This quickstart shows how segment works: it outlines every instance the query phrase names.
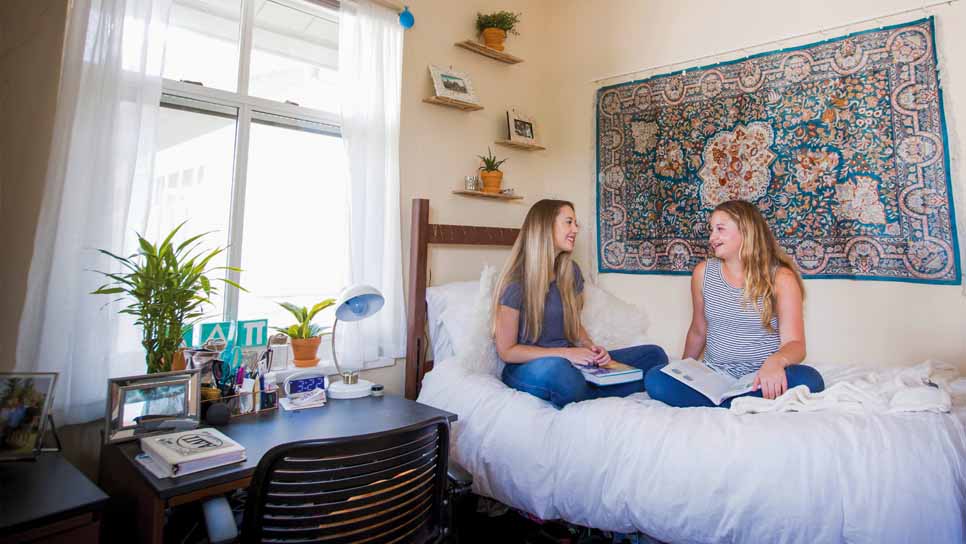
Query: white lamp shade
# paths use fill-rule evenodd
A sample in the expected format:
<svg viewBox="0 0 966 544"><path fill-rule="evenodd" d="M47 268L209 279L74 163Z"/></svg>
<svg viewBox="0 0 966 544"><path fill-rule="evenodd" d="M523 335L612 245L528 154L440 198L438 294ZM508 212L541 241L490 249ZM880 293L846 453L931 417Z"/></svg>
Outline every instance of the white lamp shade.
<svg viewBox="0 0 966 544"><path fill-rule="evenodd" d="M369 285L357 284L345 288L340 294L337 300L335 314L337 319L343 321L357 321L368 317L376 313L383 307L385 300L379 290Z"/></svg>

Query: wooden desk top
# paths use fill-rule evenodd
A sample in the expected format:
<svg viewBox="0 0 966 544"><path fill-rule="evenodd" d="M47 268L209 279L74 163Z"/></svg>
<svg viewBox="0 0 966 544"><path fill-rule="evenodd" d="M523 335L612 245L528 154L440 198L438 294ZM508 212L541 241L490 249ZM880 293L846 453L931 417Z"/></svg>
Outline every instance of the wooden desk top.
<svg viewBox="0 0 966 544"><path fill-rule="evenodd" d="M78 513L100 510L109 498L106 494L58 453L43 453L36 461L0 462L0 533L14 532L45 524L52 520Z"/></svg>
<svg viewBox="0 0 966 544"><path fill-rule="evenodd" d="M138 440L105 447L117 447L124 458L132 463L161 499L165 499L252 476L263 455L277 445L304 440L337 438L377 433L420 423L441 416L453 423L458 417L454 414L396 396L383 396L344 400L330 399L325 406L297 411L286 411L282 408L265 412L233 418L229 424L216 428L246 447L247 459L243 462L216 468L176 478L158 479L133 459L141 451ZM110 478L110 474L101 474L101 479Z"/></svg>

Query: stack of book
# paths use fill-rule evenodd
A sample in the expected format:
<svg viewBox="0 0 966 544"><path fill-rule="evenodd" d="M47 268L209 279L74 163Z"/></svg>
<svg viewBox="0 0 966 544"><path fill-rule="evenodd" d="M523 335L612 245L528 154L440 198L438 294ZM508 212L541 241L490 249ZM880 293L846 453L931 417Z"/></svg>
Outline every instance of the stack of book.
<svg viewBox="0 0 966 544"><path fill-rule="evenodd" d="M143 452L136 457L137 461L158 478L178 477L208 469L246 460L246 449L233 440L214 428L200 429L140 438L140 442Z"/></svg>

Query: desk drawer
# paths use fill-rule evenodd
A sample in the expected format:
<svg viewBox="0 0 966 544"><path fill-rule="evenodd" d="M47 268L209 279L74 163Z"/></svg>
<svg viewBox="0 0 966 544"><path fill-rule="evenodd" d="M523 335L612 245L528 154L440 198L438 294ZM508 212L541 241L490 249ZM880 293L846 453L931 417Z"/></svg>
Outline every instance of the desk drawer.
<svg viewBox="0 0 966 544"><path fill-rule="evenodd" d="M58 544L99 543L100 529L100 523L91 512L84 514L52 522L40 527L33 528L10 535L0 537L0 544Z"/></svg>

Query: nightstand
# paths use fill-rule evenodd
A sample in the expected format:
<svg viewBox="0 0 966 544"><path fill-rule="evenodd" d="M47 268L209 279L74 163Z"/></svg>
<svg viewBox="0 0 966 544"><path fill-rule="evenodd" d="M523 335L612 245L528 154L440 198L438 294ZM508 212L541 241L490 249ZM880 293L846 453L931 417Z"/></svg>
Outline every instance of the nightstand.
<svg viewBox="0 0 966 544"><path fill-rule="evenodd" d="M0 536L0 544L27 542L72 542L99 543L101 511L109 497L59 454L43 453L34 461L7 462L0 464Z"/></svg>

